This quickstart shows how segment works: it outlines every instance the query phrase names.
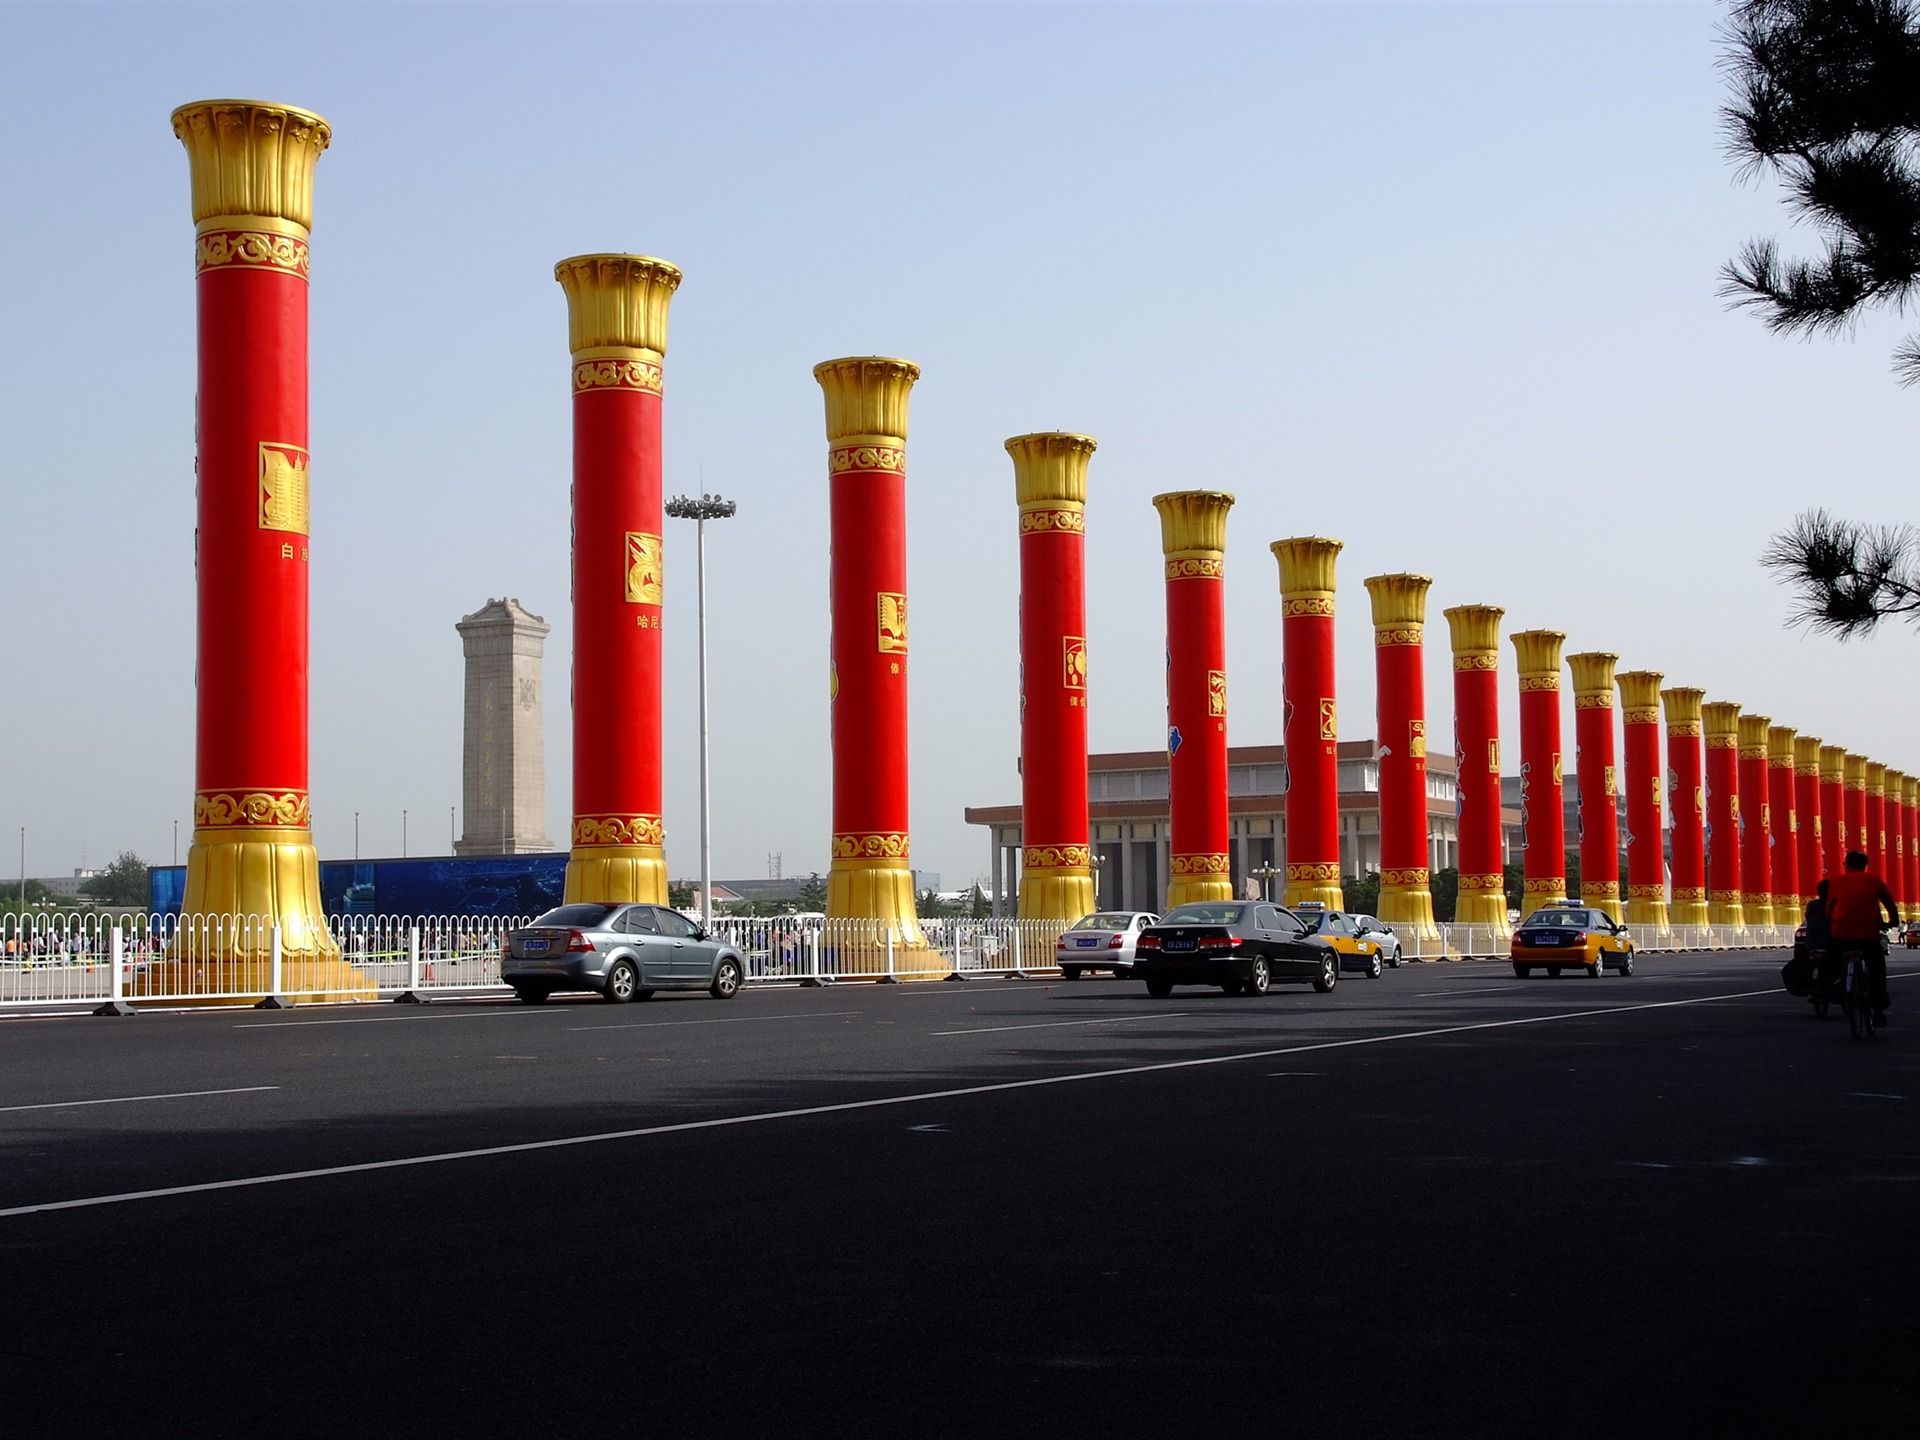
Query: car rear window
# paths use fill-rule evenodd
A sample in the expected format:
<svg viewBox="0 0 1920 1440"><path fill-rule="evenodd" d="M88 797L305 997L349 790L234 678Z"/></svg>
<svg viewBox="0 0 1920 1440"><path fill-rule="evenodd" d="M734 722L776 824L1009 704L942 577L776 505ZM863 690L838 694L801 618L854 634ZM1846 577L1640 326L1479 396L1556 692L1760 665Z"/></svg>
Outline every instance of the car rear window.
<svg viewBox="0 0 1920 1440"><path fill-rule="evenodd" d="M1535 911L1523 924L1529 928L1587 928L1589 923L1588 913L1584 911L1554 910Z"/></svg>
<svg viewBox="0 0 1920 1440"><path fill-rule="evenodd" d="M1201 904L1179 905L1163 917L1160 923L1164 925L1231 925L1240 922L1244 907L1238 904Z"/></svg>
<svg viewBox="0 0 1920 1440"><path fill-rule="evenodd" d="M575 903L561 906L547 912L533 921L534 926L579 927L599 926L617 907L612 905L593 903Z"/></svg>
<svg viewBox="0 0 1920 1440"><path fill-rule="evenodd" d="M1125 913L1094 913L1081 918L1071 928L1075 930L1125 930L1130 922L1131 916Z"/></svg>

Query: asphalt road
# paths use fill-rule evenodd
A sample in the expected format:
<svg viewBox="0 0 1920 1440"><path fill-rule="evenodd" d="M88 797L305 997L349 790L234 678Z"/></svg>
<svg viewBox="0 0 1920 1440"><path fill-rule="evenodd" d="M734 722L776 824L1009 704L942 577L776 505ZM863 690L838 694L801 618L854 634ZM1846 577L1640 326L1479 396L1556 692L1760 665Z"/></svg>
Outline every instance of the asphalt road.
<svg viewBox="0 0 1920 1440"><path fill-rule="evenodd" d="M592 1001L0 1020L0 1433L21 1437L188 1432L201 1436L463 1435L1396 1436L1774 1435L1867 1422L1911 1434L1920 1415L1920 967L1895 954L1896 1027L1864 1045L1777 989L1778 955L1642 957L1635 978L1527 980L1490 964L1412 965L1320 995L1292 986L1257 1001L1184 988L1162 1003L1113 980L750 991L728 1005L693 996L616 1008Z"/></svg>

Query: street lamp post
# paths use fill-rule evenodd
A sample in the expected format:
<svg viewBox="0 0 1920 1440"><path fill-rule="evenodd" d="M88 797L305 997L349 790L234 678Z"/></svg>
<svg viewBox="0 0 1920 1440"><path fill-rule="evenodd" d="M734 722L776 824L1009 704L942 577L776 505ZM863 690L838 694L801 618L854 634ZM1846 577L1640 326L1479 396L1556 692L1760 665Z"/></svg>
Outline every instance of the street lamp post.
<svg viewBox="0 0 1920 1440"><path fill-rule="evenodd" d="M408 852L408 809L403 808L402 856L406 859Z"/></svg>
<svg viewBox="0 0 1920 1440"><path fill-rule="evenodd" d="M696 523L696 566L698 601L698 669L700 766L701 898L703 924L711 926L714 913L711 864L706 592L704 574L704 525L707 520L730 518L736 513L736 503L711 494L703 494L698 500L678 495L665 503L665 513L672 518L693 519Z"/></svg>

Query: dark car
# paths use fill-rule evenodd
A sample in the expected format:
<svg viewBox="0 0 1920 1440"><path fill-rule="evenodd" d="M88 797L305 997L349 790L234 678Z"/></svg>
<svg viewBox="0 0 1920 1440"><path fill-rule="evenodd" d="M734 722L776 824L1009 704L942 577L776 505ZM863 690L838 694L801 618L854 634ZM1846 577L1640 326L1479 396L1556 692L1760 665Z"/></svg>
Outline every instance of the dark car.
<svg viewBox="0 0 1920 1440"><path fill-rule="evenodd" d="M502 951L502 978L524 1003L539 1004L559 990L591 990L613 1003L647 999L663 989L706 990L718 999L731 999L739 991L745 972L741 953L733 944L713 937L680 912L657 905L575 902L552 909L525 928L510 931Z"/></svg>
<svg viewBox="0 0 1920 1440"><path fill-rule="evenodd" d="M1178 906L1138 937L1133 969L1154 998L1166 998L1177 983L1217 986L1230 995L1263 995L1275 981L1309 983L1322 993L1333 990L1341 968L1338 954L1324 940L1308 935L1306 925L1291 911L1267 902L1200 902Z"/></svg>

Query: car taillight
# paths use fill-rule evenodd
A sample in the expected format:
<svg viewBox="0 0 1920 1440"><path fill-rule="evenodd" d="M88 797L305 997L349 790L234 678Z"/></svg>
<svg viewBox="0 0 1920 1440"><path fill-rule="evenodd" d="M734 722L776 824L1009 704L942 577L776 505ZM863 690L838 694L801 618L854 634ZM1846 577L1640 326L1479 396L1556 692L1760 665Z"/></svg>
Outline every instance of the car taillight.
<svg viewBox="0 0 1920 1440"><path fill-rule="evenodd" d="M1136 949L1160 949L1162 944L1161 938L1155 935L1145 934L1138 939Z"/></svg>
<svg viewBox="0 0 1920 1440"><path fill-rule="evenodd" d="M1794 937L1796 941L1801 941L1806 939L1807 935L1807 929L1804 925L1796 928Z"/></svg>
<svg viewBox="0 0 1920 1440"><path fill-rule="evenodd" d="M1583 943L1588 937L1587 931L1576 931L1571 934L1570 938L1575 942Z"/></svg>
<svg viewBox="0 0 1920 1440"><path fill-rule="evenodd" d="M583 932L578 929L571 931L567 951L571 952L591 952L594 948L593 943L587 939Z"/></svg>
<svg viewBox="0 0 1920 1440"><path fill-rule="evenodd" d="M1227 942L1229 948L1235 950L1242 948L1244 942L1242 937L1235 935L1228 935Z"/></svg>
<svg viewBox="0 0 1920 1440"><path fill-rule="evenodd" d="M1116 933L1108 940L1108 948L1122 948L1124 937Z"/></svg>

